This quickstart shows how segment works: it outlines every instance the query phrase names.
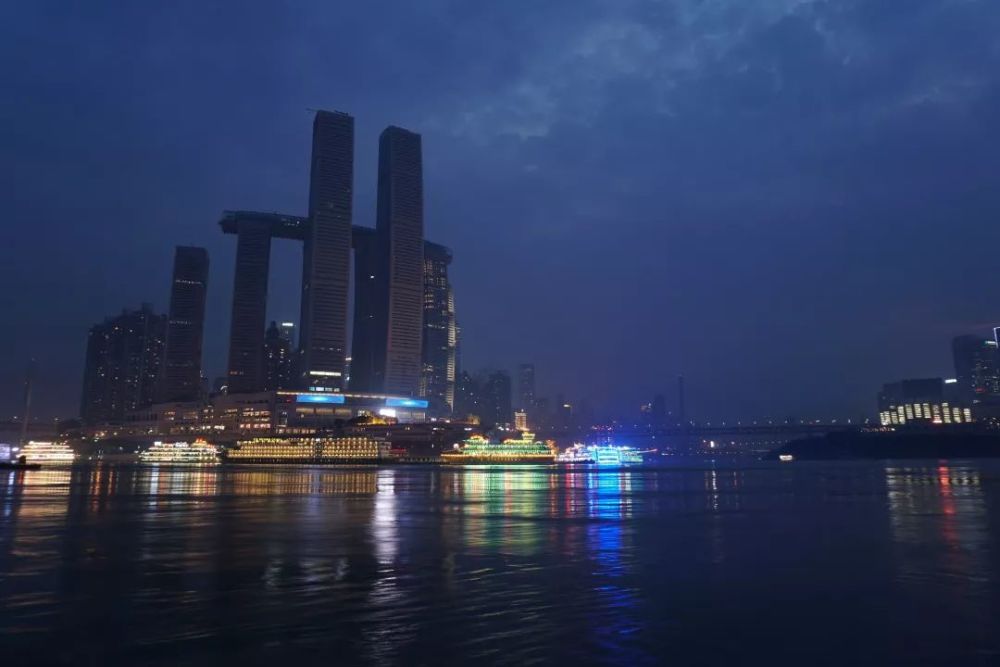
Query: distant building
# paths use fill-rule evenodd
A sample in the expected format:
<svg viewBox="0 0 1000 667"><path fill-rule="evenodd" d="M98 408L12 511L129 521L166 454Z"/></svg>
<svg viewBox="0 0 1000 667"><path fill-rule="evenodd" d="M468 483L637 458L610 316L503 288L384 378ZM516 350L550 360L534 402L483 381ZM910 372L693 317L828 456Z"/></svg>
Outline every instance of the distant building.
<svg viewBox="0 0 1000 667"><path fill-rule="evenodd" d="M963 335L953 339L952 345L953 357L959 395L966 404L974 407L979 404L1000 402L1000 356L996 340L973 335Z"/></svg>
<svg viewBox="0 0 1000 667"><path fill-rule="evenodd" d="M528 414L523 410L516 410L514 413L514 426L516 430L524 432L530 430L528 424Z"/></svg>
<svg viewBox="0 0 1000 667"><path fill-rule="evenodd" d="M292 342L273 320L265 333L263 346L264 350L264 390L292 389L295 385Z"/></svg>
<svg viewBox="0 0 1000 667"><path fill-rule="evenodd" d="M209 265L208 253L204 248L179 246L175 254L161 383L160 401L191 401L199 399L201 392L202 354L205 310Z"/></svg>
<svg viewBox="0 0 1000 667"><path fill-rule="evenodd" d="M443 246L427 242L424 246L424 277L422 359L422 374L419 394L431 401L432 408L441 414L450 414L455 407L457 332L453 291L448 274L448 267L452 259L451 251Z"/></svg>
<svg viewBox="0 0 1000 667"><path fill-rule="evenodd" d="M91 328L88 336L81 407L81 418L84 423L91 424L121 420L127 412L155 402L162 370L168 317L154 313L147 303L138 310L125 312Z"/></svg>
<svg viewBox="0 0 1000 667"><path fill-rule="evenodd" d="M504 371L495 371L487 376L483 384L481 410L480 416L482 423L489 426L511 424L513 419L512 404L512 385L510 375Z"/></svg>
<svg viewBox="0 0 1000 667"><path fill-rule="evenodd" d="M535 380L535 368L534 364L524 363L518 367L518 398L517 407L526 411L531 412L535 406L536 393Z"/></svg>
<svg viewBox="0 0 1000 667"><path fill-rule="evenodd" d="M473 415L478 418L482 412L482 388L478 380L467 372L463 371L456 377L456 396L454 414L460 419L465 419Z"/></svg>
<svg viewBox="0 0 1000 667"><path fill-rule="evenodd" d="M952 403L947 398L944 381L940 378L904 380L884 385L878 398L879 422L884 426L895 426L929 424L939 425L969 423L974 419L969 407Z"/></svg>

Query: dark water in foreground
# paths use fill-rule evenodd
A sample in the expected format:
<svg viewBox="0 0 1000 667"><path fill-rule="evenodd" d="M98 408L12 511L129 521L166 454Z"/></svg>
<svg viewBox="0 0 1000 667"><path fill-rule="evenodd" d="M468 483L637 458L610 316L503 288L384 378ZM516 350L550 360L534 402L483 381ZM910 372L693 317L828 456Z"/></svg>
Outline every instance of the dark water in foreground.
<svg viewBox="0 0 1000 667"><path fill-rule="evenodd" d="M587 664L1000 664L1000 463L759 464L568 472L546 468L458 469L423 467L364 469L250 467L180 468L100 467L0 474L0 639L4 664L279 664Z"/></svg>

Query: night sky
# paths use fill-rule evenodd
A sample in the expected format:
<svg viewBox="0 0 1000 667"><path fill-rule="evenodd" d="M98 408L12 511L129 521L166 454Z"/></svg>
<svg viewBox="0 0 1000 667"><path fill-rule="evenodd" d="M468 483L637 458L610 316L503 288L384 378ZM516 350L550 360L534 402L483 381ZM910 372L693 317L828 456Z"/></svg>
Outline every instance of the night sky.
<svg viewBox="0 0 1000 667"><path fill-rule="evenodd" d="M199 2L32 2L0 6L0 197L5 241L0 246L0 409L5 417L18 412L24 361L39 358L38 414L74 416L78 408L87 327L143 300L165 312L174 244L203 245L211 258L205 364L209 377L224 373L235 243L216 226L223 208L306 213L311 109L339 109L356 116L355 224L374 225L377 138L392 123L423 133L427 237L451 247L464 368L537 366L540 394L590 399L600 413L631 412L658 390L672 401L675 374L687 376L689 415L703 419L761 416L852 417L872 413L879 384L903 377L951 375L950 337L1000 323L1000 4L993 0L635 0L214 3ZM298 319L300 252L286 241L275 244L269 305L273 319Z"/></svg>

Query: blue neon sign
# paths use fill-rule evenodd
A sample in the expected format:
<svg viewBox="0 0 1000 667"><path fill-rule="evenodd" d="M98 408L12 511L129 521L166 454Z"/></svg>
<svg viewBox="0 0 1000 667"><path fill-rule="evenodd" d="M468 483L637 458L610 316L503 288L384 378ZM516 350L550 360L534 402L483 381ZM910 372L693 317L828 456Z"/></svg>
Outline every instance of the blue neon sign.
<svg viewBox="0 0 1000 667"><path fill-rule="evenodd" d="M387 398L385 403L386 407L417 408L427 408L430 403L426 400L407 398Z"/></svg>
<svg viewBox="0 0 1000 667"><path fill-rule="evenodd" d="M340 404L345 404L345 396L340 394L298 394L295 402L302 403Z"/></svg>

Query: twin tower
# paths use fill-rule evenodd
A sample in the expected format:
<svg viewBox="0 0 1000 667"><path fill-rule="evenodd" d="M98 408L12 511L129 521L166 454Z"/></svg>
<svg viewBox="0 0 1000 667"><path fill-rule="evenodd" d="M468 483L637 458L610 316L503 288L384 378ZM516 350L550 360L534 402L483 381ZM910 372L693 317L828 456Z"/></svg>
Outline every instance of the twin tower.
<svg viewBox="0 0 1000 667"><path fill-rule="evenodd" d="M228 369L228 392L235 393L259 392L265 388L264 344L270 248L272 238L302 240L304 250L297 377L299 390L346 391L352 249L356 252L354 328L350 391L415 396L420 392L424 288L424 253L422 155L420 134L390 126L380 134L379 149L376 229L352 226L354 142L354 117L341 112L319 111L313 121L308 217L245 211L226 211L220 223L224 232L238 236Z"/></svg>

